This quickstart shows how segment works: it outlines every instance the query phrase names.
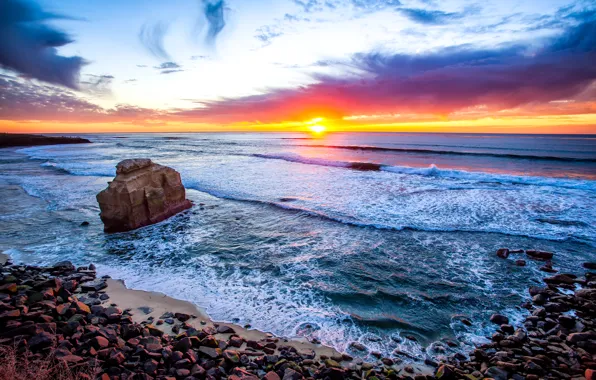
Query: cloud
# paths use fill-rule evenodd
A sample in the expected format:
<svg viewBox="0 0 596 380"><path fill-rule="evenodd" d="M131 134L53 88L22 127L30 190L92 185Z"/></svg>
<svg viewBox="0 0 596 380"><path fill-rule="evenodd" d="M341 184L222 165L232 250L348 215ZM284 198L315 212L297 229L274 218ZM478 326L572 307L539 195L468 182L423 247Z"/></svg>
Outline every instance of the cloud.
<svg viewBox="0 0 596 380"><path fill-rule="evenodd" d="M75 89L78 87L78 79L81 68L86 63L84 59L77 56L67 57L58 55L57 48L71 43L72 39L65 33L45 23L46 21L65 17L43 11L37 4L27 0L1 0L0 5L0 66L16 71L25 76Z"/></svg>
<svg viewBox="0 0 596 380"><path fill-rule="evenodd" d="M270 45L274 39L283 35L283 32L278 28L274 26L269 26L265 25L256 30L257 34L255 36L259 41L263 42L264 46Z"/></svg>
<svg viewBox="0 0 596 380"><path fill-rule="evenodd" d="M302 8L303 12L310 13L325 11L332 11L338 8L347 7L351 7L357 10L364 11L375 11L400 6L402 3L398 0L292 0L295 4Z"/></svg>
<svg viewBox="0 0 596 380"><path fill-rule="evenodd" d="M161 70L160 74L169 74L183 71L182 66L174 62L168 61L170 62L164 62L159 65L154 67L155 69L160 70Z"/></svg>
<svg viewBox="0 0 596 380"><path fill-rule="evenodd" d="M84 92L97 96L106 96L111 94L111 85L115 77L111 75L100 75L86 74L87 80L80 82L81 88Z"/></svg>
<svg viewBox="0 0 596 380"><path fill-rule="evenodd" d="M213 45L217 37L222 30L225 26L224 12L225 8L225 2L222 0L202 0L203 13L207 21L207 28L206 41L209 45Z"/></svg>
<svg viewBox="0 0 596 380"><path fill-rule="evenodd" d="M165 70L161 71L161 74L170 74L178 72L182 72L185 70L179 69L175 69L173 70Z"/></svg>
<svg viewBox="0 0 596 380"><path fill-rule="evenodd" d="M462 12L446 12L438 10L429 10L413 8L400 8L399 12L412 21L422 24L429 25L443 25L455 21L460 20L469 15L478 13L478 9L475 7L469 7Z"/></svg>
<svg viewBox="0 0 596 380"><path fill-rule="evenodd" d="M120 104L110 109L105 109L82 98L75 92L48 85L37 85L31 82L25 82L21 80L4 77L0 77L0 120L37 120L71 122L133 122L141 124L147 122L154 122L167 117L165 112Z"/></svg>
<svg viewBox="0 0 596 380"><path fill-rule="evenodd" d="M162 22L158 22L154 24L149 24L147 23L142 26L139 34L139 38L144 47L155 57L159 59L169 60L170 58L164 47L164 40L169 28L169 24Z"/></svg>
<svg viewBox="0 0 596 380"><path fill-rule="evenodd" d="M159 65L154 67L155 68L159 70L170 69L176 69L181 68L181 66L174 62L168 61L170 62L164 62Z"/></svg>
<svg viewBox="0 0 596 380"><path fill-rule="evenodd" d="M522 18L521 22L528 27L525 28L526 31L534 31L546 29L562 29L590 20L594 20L596 17L596 9L593 4L589 7L581 6L577 3L567 6L561 7L553 15L526 16Z"/></svg>
<svg viewBox="0 0 596 380"><path fill-rule="evenodd" d="M492 49L475 49L468 45L443 49L432 53L415 55L370 53L356 55L350 62L346 62L346 67L356 68L363 74L358 77L339 78L319 75L315 77L319 83L294 89L275 89L261 95L204 102L202 108L180 112L179 116L209 122L304 120L313 117L340 117L344 115L394 113L398 112L448 114L471 107L482 106L488 113L532 103L537 104L563 99L572 99L590 86L596 79L596 21L590 21L567 30L556 38L547 41L540 50L526 46L504 46Z"/></svg>

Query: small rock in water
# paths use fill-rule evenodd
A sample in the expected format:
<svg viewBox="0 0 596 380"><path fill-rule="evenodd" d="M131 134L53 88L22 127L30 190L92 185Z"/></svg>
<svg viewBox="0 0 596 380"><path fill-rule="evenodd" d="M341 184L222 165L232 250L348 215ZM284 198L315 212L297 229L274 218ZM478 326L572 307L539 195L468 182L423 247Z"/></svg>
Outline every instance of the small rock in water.
<svg viewBox="0 0 596 380"><path fill-rule="evenodd" d="M82 227L86 227L90 225L91 224L87 221L83 221L80 225Z"/></svg>
<svg viewBox="0 0 596 380"><path fill-rule="evenodd" d="M507 317L500 314L493 314L490 318L490 322L500 325L507 324L509 323L509 319Z"/></svg>
<svg viewBox="0 0 596 380"><path fill-rule="evenodd" d="M544 251L528 250L527 249L526 254L532 258L540 260L549 260L553 258L553 253Z"/></svg>
<svg viewBox="0 0 596 380"><path fill-rule="evenodd" d="M502 248L497 250L496 254L499 258L503 258L504 259L508 258L510 251L509 253L509 249L505 248Z"/></svg>
<svg viewBox="0 0 596 380"><path fill-rule="evenodd" d="M596 262L586 262L582 264L585 269L596 270Z"/></svg>
<svg viewBox="0 0 596 380"><path fill-rule="evenodd" d="M350 347L351 347L359 351L366 351L366 347L362 344L358 342L352 342L351 344L350 342Z"/></svg>
<svg viewBox="0 0 596 380"><path fill-rule="evenodd" d="M519 259L521 260L516 260L516 262L515 262L517 266L526 266L526 261L524 260Z"/></svg>

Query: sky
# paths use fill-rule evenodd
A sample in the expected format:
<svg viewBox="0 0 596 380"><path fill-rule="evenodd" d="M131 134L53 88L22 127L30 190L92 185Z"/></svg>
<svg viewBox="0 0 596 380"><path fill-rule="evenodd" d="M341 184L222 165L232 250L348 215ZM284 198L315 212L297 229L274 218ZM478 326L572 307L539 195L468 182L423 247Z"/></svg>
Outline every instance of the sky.
<svg viewBox="0 0 596 380"><path fill-rule="evenodd" d="M592 1L543 0L539 2L510 0L203 0L0 0L0 132L70 133L99 132L282 131L379 131L517 133L596 133L596 4Z"/></svg>

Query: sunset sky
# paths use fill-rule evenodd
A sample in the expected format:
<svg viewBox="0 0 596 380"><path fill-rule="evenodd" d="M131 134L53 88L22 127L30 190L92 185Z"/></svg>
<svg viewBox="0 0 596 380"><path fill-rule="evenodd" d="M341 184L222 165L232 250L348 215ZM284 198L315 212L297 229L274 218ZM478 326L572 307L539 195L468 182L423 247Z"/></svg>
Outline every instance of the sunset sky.
<svg viewBox="0 0 596 380"><path fill-rule="evenodd" d="M330 131L405 131L525 133L596 133L596 4L591 0L577 1L455 0L84 0L2 0L0 7L0 132L144 132L209 131L304 131L320 127Z"/></svg>

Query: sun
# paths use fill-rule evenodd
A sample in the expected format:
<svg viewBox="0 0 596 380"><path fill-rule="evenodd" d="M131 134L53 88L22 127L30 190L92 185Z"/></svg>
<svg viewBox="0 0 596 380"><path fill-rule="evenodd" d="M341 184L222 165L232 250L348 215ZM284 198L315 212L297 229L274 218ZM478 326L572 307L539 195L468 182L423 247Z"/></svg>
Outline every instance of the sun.
<svg viewBox="0 0 596 380"><path fill-rule="evenodd" d="M310 131L313 133L317 134L321 134L325 132L326 130L326 128L324 126L320 125L311 125L313 126L309 126Z"/></svg>

